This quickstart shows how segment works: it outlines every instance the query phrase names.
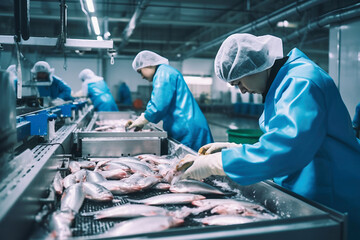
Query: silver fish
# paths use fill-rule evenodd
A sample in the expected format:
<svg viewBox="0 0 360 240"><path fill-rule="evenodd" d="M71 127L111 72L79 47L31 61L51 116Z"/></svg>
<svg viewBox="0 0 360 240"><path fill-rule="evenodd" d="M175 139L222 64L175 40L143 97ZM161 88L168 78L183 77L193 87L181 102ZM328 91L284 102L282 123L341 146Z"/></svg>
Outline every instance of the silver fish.
<svg viewBox="0 0 360 240"><path fill-rule="evenodd" d="M70 168L71 173L74 173L80 170L81 168L81 167L78 161L70 161L69 166L69 170Z"/></svg>
<svg viewBox="0 0 360 240"><path fill-rule="evenodd" d="M216 188L208 184L195 180L182 180L177 182L169 188L171 192L180 193L188 193L207 194L213 194L224 195L224 193Z"/></svg>
<svg viewBox="0 0 360 240"><path fill-rule="evenodd" d="M107 189L101 185L94 183L88 182L84 182L83 185L84 192L85 194L85 198L96 201L110 201L114 198L111 192Z"/></svg>
<svg viewBox="0 0 360 240"><path fill-rule="evenodd" d="M82 160L84 161L78 161L79 164L82 169L94 170L96 166L97 165L93 162L89 161Z"/></svg>
<svg viewBox="0 0 360 240"><path fill-rule="evenodd" d="M245 217L237 215L216 215L214 216L206 217L200 221L206 225L227 225L242 224L257 221L257 219L249 217Z"/></svg>
<svg viewBox="0 0 360 240"><path fill-rule="evenodd" d="M59 211L52 213L50 220L49 226L52 237L54 237L57 239L67 239L71 237L72 233L70 227L71 224L74 219L74 215L72 211L63 212Z"/></svg>
<svg viewBox="0 0 360 240"><path fill-rule="evenodd" d="M74 174L70 174L63 179L63 184L64 188L67 188L77 183L76 176Z"/></svg>
<svg viewBox="0 0 360 240"><path fill-rule="evenodd" d="M125 194L139 191L142 188L138 185L134 185L121 181L110 180L106 181L100 182L97 183L103 186L114 194Z"/></svg>
<svg viewBox="0 0 360 240"><path fill-rule="evenodd" d="M126 165L119 162L113 162L109 160L104 160L106 161L102 161L98 162L96 166L94 171L104 170L102 171L104 171L116 169L121 169L127 172L129 172L131 171L130 167Z"/></svg>
<svg viewBox="0 0 360 240"><path fill-rule="evenodd" d="M169 190L171 185L167 183L163 183L162 182L158 183L153 186L152 185L152 189L163 190Z"/></svg>
<svg viewBox="0 0 360 240"><path fill-rule="evenodd" d="M159 178L157 178L153 176L149 176L142 178L136 183L143 189L147 189L151 187L159 182Z"/></svg>
<svg viewBox="0 0 360 240"><path fill-rule="evenodd" d="M142 217L126 221L116 224L113 228L109 229L106 233L102 235L97 235L100 237L115 237L126 236L136 234L140 234L153 232L157 232L165 230L171 227L177 226L183 223L183 219L178 219L168 216L151 216L149 217Z"/></svg>
<svg viewBox="0 0 360 240"><path fill-rule="evenodd" d="M175 204L186 204L191 202L197 200L205 199L205 197L201 195L189 194L185 194L174 193L170 194L165 194L159 195L145 199L139 200L128 199L128 201L136 203L139 203L149 205L154 205Z"/></svg>
<svg viewBox="0 0 360 240"><path fill-rule="evenodd" d="M86 176L86 180L87 182L91 182L96 183L106 181L106 178L102 176L99 172L89 171L88 171Z"/></svg>
<svg viewBox="0 0 360 240"><path fill-rule="evenodd" d="M114 170L102 171L98 171L102 176L109 180L119 180L125 178L129 176L127 172L122 169L112 169Z"/></svg>
<svg viewBox="0 0 360 240"><path fill-rule="evenodd" d="M212 208L213 208L219 205L233 205L238 207L239 208L246 208L262 211L266 210L265 208L258 204L249 202L232 199L203 199L205 200L196 201L192 202L193 205L201 207L208 206Z"/></svg>
<svg viewBox="0 0 360 240"><path fill-rule="evenodd" d="M60 173L61 172L57 172L55 175L53 182L53 187L56 193L60 195L62 194L63 190L63 179Z"/></svg>
<svg viewBox="0 0 360 240"><path fill-rule="evenodd" d="M63 211L67 211L71 210L77 213L81 207L83 202L85 198L85 195L83 189L82 183L78 183L73 185L66 189L62 196L61 201L61 206L60 210Z"/></svg>
<svg viewBox="0 0 360 240"><path fill-rule="evenodd" d="M87 170L83 169L81 169L81 170L74 173L72 174L74 175L77 182L84 182L86 179L87 174Z"/></svg>
<svg viewBox="0 0 360 240"><path fill-rule="evenodd" d="M109 208L98 211L94 216L95 219L112 218L131 218L144 216L165 215L169 212L166 209L154 206L141 205L135 204L128 204L126 205L122 205Z"/></svg>

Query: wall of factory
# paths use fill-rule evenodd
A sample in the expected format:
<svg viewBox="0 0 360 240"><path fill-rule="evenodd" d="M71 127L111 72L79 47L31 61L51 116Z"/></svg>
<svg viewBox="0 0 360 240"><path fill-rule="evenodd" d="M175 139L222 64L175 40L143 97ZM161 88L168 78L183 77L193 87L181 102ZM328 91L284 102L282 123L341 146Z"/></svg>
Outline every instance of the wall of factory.
<svg viewBox="0 0 360 240"><path fill-rule="evenodd" d="M353 33L360 33L360 21L345 23L340 26L335 26L330 28L329 45L329 73L337 85L343 99L352 119L355 113L356 106L360 101L360 39L358 35Z"/></svg>

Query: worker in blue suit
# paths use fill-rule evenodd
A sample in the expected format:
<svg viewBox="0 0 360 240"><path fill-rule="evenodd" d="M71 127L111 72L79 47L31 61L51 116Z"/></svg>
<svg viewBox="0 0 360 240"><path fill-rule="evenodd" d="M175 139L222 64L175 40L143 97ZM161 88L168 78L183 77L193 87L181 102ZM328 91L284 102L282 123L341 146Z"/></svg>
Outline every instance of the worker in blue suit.
<svg viewBox="0 0 360 240"><path fill-rule="evenodd" d="M54 69L49 67L51 66L45 61L37 61L31 70L31 71L38 86L38 90L41 97L50 97L53 102L60 99L65 101L72 100L71 92L71 88L60 78L54 75Z"/></svg>
<svg viewBox="0 0 360 240"><path fill-rule="evenodd" d="M359 139L360 125L360 103L358 103L355 110L355 114L352 122L353 123L353 127L356 133L356 135Z"/></svg>
<svg viewBox="0 0 360 240"><path fill-rule="evenodd" d="M129 105L133 104L132 103L132 100L131 93L128 86L127 86L125 82L121 82L119 87L118 94L118 99L120 104Z"/></svg>
<svg viewBox="0 0 360 240"><path fill-rule="evenodd" d="M82 82L82 96L88 96L91 100L94 106L95 111L118 111L118 108L112 95L106 83L102 77L95 75L93 71L89 69L83 69L79 74L79 78Z"/></svg>
<svg viewBox="0 0 360 240"><path fill-rule="evenodd" d="M360 189L358 185L360 181L360 141L356 138L351 125L351 119L337 88L329 75L299 50L295 48L285 57L283 57L281 39L269 35L256 37L250 34L235 34L228 37L222 44L217 54L214 62L216 75L221 79L239 88L242 93L259 93L263 95L264 103L264 111L259 120L260 128L264 133L256 144L214 143L203 146L199 151L203 156L187 155L183 161L193 162L192 166L185 171L183 178L203 179L211 175L226 175L239 184L244 185L252 184L267 179L273 179L278 184L296 193L342 212L347 212L349 216L349 239L360 239Z"/></svg>
<svg viewBox="0 0 360 240"><path fill-rule="evenodd" d="M170 66L167 59L153 52L145 50L138 53L132 64L134 70L141 74L142 78L147 80L153 84L153 89L150 100L147 105L145 112L140 115L135 121L129 121L127 125L129 129L133 128L137 129L141 128L149 122L157 123L163 119L163 129L168 132L169 137L171 137L185 145L197 151L202 145L213 142L212 136L206 120L183 78L182 74L174 68Z"/></svg>

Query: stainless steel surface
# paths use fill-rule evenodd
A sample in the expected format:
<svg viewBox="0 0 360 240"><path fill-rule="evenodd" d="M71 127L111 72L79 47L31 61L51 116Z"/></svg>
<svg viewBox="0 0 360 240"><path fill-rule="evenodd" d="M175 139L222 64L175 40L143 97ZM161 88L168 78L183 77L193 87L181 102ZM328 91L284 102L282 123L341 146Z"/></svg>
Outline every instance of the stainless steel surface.
<svg viewBox="0 0 360 240"><path fill-rule="evenodd" d="M81 143L82 147L82 157L113 157L126 156L140 154L149 153L157 155L161 155L161 141L158 137L135 138L131 138L111 137L107 138L83 138Z"/></svg>

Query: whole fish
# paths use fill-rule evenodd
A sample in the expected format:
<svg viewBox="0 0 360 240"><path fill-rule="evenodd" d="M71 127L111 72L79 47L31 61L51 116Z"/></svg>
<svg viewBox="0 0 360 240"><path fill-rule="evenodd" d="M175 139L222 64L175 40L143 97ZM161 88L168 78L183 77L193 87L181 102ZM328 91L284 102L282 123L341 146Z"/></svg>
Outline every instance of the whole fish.
<svg viewBox="0 0 360 240"><path fill-rule="evenodd" d="M122 161L121 163L119 162L114 162L118 164L123 164L127 166L131 169L131 172L134 172L141 173L147 176L154 175L154 172L148 166L141 163L128 161Z"/></svg>
<svg viewBox="0 0 360 240"><path fill-rule="evenodd" d="M142 160L141 161L150 163L151 164L159 165L160 164L170 164L171 162L170 160L165 157L159 156L148 154L144 154L142 155L138 155L137 157Z"/></svg>
<svg viewBox="0 0 360 240"><path fill-rule="evenodd" d="M185 204L198 200L205 199L205 197L201 195L189 194L171 193L173 194L165 194L159 195L145 199L139 200L128 199L129 202L139 203L149 205L155 205L176 204Z"/></svg>
<svg viewBox="0 0 360 240"><path fill-rule="evenodd" d="M102 176L109 180L119 180L125 178L129 176L127 172L122 169L112 169L114 170L102 171L98 171Z"/></svg>
<svg viewBox="0 0 360 240"><path fill-rule="evenodd" d="M70 161L69 166L69 170L70 168L71 173L74 173L80 170L81 168L81 167L78 161Z"/></svg>
<svg viewBox="0 0 360 240"><path fill-rule="evenodd" d="M142 188L138 185L134 185L121 181L110 180L106 181L100 182L97 183L103 186L114 194L125 194L140 191L141 189Z"/></svg>
<svg viewBox="0 0 360 240"><path fill-rule="evenodd" d="M85 198L85 195L83 189L82 183L78 183L73 185L66 189L62 196L61 201L61 205L60 210L63 211L67 211L71 210L77 213L81 207Z"/></svg>
<svg viewBox="0 0 360 240"><path fill-rule="evenodd" d="M63 184L64 188L67 188L77 183L77 180L75 175L74 174L70 174L63 179Z"/></svg>
<svg viewBox="0 0 360 240"><path fill-rule="evenodd" d="M149 176L142 178L136 183L143 189L147 189L158 183L159 183L159 178L158 178L154 176Z"/></svg>
<svg viewBox="0 0 360 240"><path fill-rule="evenodd" d="M88 171L84 169L81 169L81 170L74 173L72 174L74 175L77 182L84 182L86 179L87 173Z"/></svg>
<svg viewBox="0 0 360 240"><path fill-rule="evenodd" d="M207 194L213 194L224 195L224 193L216 188L208 184L195 180L180 180L182 181L178 181L170 187L170 191L172 192L179 193L188 193Z"/></svg>
<svg viewBox="0 0 360 240"><path fill-rule="evenodd" d="M152 216L148 217L142 217L126 221L116 224L110 229L106 233L97 236L102 237L115 237L126 236L135 234L139 234L162 231L168 229L168 228L177 226L183 223L183 219L178 219L168 216Z"/></svg>
<svg viewBox="0 0 360 240"><path fill-rule="evenodd" d="M116 169L121 169L127 172L129 172L131 171L130 167L126 165L119 162L113 162L110 160L106 160L98 162L96 166L94 171L99 171L103 170L104 171Z"/></svg>
<svg viewBox="0 0 360 240"><path fill-rule="evenodd" d="M160 207L143 205L133 204L128 204L126 205L122 205L109 208L96 212L94 216L95 219L114 218L131 218L145 216L165 215L169 212L165 209Z"/></svg>
<svg viewBox="0 0 360 240"><path fill-rule="evenodd" d="M206 225L227 225L242 224L257 221L255 218L239 216L240 215L216 215L214 216L206 217L201 220L202 223Z"/></svg>
<svg viewBox="0 0 360 240"><path fill-rule="evenodd" d="M151 187L152 189L163 190L169 190L171 185L167 183L159 182L161 183L158 183Z"/></svg>
<svg viewBox="0 0 360 240"><path fill-rule="evenodd" d="M53 182L53 187L56 193L60 195L62 194L63 190L63 179L60 173L61 172L57 172L55 175Z"/></svg>
<svg viewBox="0 0 360 240"><path fill-rule="evenodd" d="M51 234L51 238L52 237L56 239L67 239L71 237L72 233L70 228L71 224L75 217L72 211L60 212L62 211L57 211L52 214L50 219L49 226Z"/></svg>
<svg viewBox="0 0 360 240"><path fill-rule="evenodd" d="M78 161L79 164L82 169L94 170L96 166L96 163L90 161L86 161L84 160L82 161Z"/></svg>
<svg viewBox="0 0 360 240"><path fill-rule="evenodd" d="M260 212L253 210L253 209L238 205L232 204L227 204L225 205L219 205L215 207L211 210L211 213L214 213L224 215L239 215L248 217L252 217L258 219L275 219L279 218L279 217L271 213L265 212Z"/></svg>
<svg viewBox="0 0 360 240"><path fill-rule="evenodd" d="M113 199L114 198L112 193L107 189L101 185L97 184L98 183L84 182L83 185L84 192L85 194L85 198L96 201L112 201Z"/></svg>
<svg viewBox="0 0 360 240"><path fill-rule="evenodd" d="M266 211L266 209L260 205L259 204L243 201L232 199L204 199L206 200L194 201L193 200L192 204L199 207L209 207L209 209L211 209L217 206L222 205L226 206L224 205L231 206L229 205L235 206L240 209L240 208L247 209L251 209L261 211Z"/></svg>
<svg viewBox="0 0 360 240"><path fill-rule="evenodd" d="M88 171L86 177L86 181L89 182L96 183L106 181L106 178L102 176L99 172L92 171Z"/></svg>

